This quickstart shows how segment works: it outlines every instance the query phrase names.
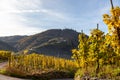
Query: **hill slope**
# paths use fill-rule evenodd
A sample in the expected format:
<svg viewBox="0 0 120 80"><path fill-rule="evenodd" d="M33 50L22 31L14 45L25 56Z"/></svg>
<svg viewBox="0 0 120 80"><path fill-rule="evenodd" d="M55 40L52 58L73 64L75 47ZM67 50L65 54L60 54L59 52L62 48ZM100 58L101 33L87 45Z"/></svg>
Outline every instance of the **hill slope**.
<svg viewBox="0 0 120 80"><path fill-rule="evenodd" d="M70 58L72 54L71 51L71 49L76 48L78 44L78 35L79 33L71 29L50 29L52 30L48 30L44 32L29 36L12 36L4 37L0 37L0 40L3 40L1 41L0 42L0 49L8 50L17 51L19 51L20 52L26 49L29 50L29 53L35 52L37 53L53 56L61 57L66 58Z"/></svg>
<svg viewBox="0 0 120 80"><path fill-rule="evenodd" d="M0 50L7 50L12 51L16 51L16 49L8 44L2 41L0 41Z"/></svg>
<svg viewBox="0 0 120 80"><path fill-rule="evenodd" d="M8 45L14 46L19 40L24 38L28 36L23 36L15 35L17 36L12 36L0 37L0 40L4 42L10 44Z"/></svg>
<svg viewBox="0 0 120 80"><path fill-rule="evenodd" d="M78 35L79 33L73 30L69 29L62 29L64 30L58 29L53 29L51 30L50 30L34 35L24 38L19 41L18 42L15 46L15 48L16 48L20 51L26 49L27 49L31 52L42 53L48 55L63 57L71 58L69 57L72 55L71 50L72 48L77 47L78 41Z"/></svg>

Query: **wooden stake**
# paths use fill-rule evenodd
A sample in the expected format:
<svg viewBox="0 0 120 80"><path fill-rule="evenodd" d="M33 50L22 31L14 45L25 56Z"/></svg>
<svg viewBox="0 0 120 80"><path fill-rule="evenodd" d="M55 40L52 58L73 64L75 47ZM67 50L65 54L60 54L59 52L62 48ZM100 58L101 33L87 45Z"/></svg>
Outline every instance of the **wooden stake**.
<svg viewBox="0 0 120 80"><path fill-rule="evenodd" d="M81 30L81 33L83 33L83 30Z"/></svg>
<svg viewBox="0 0 120 80"><path fill-rule="evenodd" d="M112 9L114 9L113 1L111 0L110 0Z"/></svg>
<svg viewBox="0 0 120 80"><path fill-rule="evenodd" d="M99 24L97 24L97 31L99 28Z"/></svg>
<svg viewBox="0 0 120 80"><path fill-rule="evenodd" d="M83 39L83 30L81 30L82 37Z"/></svg>

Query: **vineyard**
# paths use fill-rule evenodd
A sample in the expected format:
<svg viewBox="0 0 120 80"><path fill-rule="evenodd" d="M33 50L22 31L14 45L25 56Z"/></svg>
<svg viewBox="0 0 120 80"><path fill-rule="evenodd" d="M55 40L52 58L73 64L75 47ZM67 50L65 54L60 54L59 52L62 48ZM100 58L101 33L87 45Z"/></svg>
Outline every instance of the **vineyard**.
<svg viewBox="0 0 120 80"><path fill-rule="evenodd" d="M0 60L8 60L8 58L10 58L12 53L13 52L9 51L0 50Z"/></svg>
<svg viewBox="0 0 120 80"><path fill-rule="evenodd" d="M59 58L51 56L47 56L33 53L34 54L26 54L16 55L11 53L13 52L7 51L0 51L0 58L8 60L8 66L6 68L5 73L2 74L18 77L31 78L36 78L49 79L57 77L58 78L67 77L65 78L69 77L68 78L72 76L74 76L74 74L78 68L78 64L74 61L73 60L69 60L61 58ZM47 76L49 77L46 77Z"/></svg>
<svg viewBox="0 0 120 80"><path fill-rule="evenodd" d="M78 66L76 62L72 60L68 60L66 59L60 58L49 56L42 55L33 53L33 54L16 55L14 55L12 54L8 59L8 65L6 69L7 75L9 75L17 77L21 77L28 78L29 75L29 78L37 78L35 77L44 79L49 78L56 78L54 77L60 78L64 77L68 78L74 76L74 74L78 68ZM49 77L46 77L47 76Z"/></svg>
<svg viewBox="0 0 120 80"><path fill-rule="evenodd" d="M8 64L6 68L6 74L11 76L27 78L29 77L32 78L37 77L37 79L40 78L42 79L47 77L48 78L44 80L46 80L54 78L71 78L75 77L75 80L102 80L100 79L109 80L120 80L120 8L119 6L115 7L113 5L112 0L109 1L111 1L111 5L112 7L110 11L110 14L104 14L103 17L103 22L107 25L109 33L105 33L99 29L99 24L97 24L97 28L91 30L90 35L87 36L82 29L81 32L78 37L78 42L79 42L78 46L74 49L70 50L72 51L72 54L71 59L65 59L57 57L49 56L33 53L29 54L29 52L26 48L23 53L25 54L20 54L14 55L17 54L10 51L0 51L0 60L7 60ZM42 78L41 76L42 74Z"/></svg>
<svg viewBox="0 0 120 80"><path fill-rule="evenodd" d="M96 76L100 78L104 77L112 79L110 78L114 77L119 76L120 72L120 56L118 52L119 50L119 48L117 48L117 49L113 47L113 42L111 41L115 40L112 36L107 34L108 35L104 35L104 33L98 29L94 29L91 31L91 35L88 37L86 37L84 33L80 34L79 37L79 42L80 42L77 49L74 49L72 50L73 54L72 58L78 63L79 67L79 73L76 74L77 77L78 74L82 76L85 75L83 76L88 76L89 74L89 77Z"/></svg>
<svg viewBox="0 0 120 80"><path fill-rule="evenodd" d="M26 55L14 56L13 54L9 60L9 67L12 68L17 69L21 71L26 73L33 74L38 73L43 70L43 71L46 70L66 70L71 71L77 68L77 64L73 61L71 60L67 60L60 58L53 57L47 56L37 54L33 53L35 54Z"/></svg>
<svg viewBox="0 0 120 80"><path fill-rule="evenodd" d="M73 55L72 58L75 59L79 66L80 67L75 76L77 77L81 77L85 76L89 78L92 77L97 77L96 79L102 78L105 79L119 80L120 78L120 7L114 7L112 3L112 8L110 12L112 14L105 14L103 15L103 19L104 23L108 26L109 33L105 34L100 29L99 31L99 26L97 23L97 28L92 30L89 37L86 37L82 30L81 33L78 38L79 42L79 44L77 48L72 50ZM112 2L112 0L111 0L111 4Z"/></svg>

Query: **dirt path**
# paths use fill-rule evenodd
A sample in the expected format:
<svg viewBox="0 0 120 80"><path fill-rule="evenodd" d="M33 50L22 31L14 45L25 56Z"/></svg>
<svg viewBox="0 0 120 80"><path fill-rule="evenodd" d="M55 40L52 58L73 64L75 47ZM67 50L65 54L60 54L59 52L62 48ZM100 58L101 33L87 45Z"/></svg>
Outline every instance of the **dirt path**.
<svg viewBox="0 0 120 80"><path fill-rule="evenodd" d="M2 75L0 73L0 80L27 80L29 79L24 79L16 78L8 76ZM6 66L7 64L7 62L2 62L4 63L0 63L0 69Z"/></svg>
<svg viewBox="0 0 120 80"><path fill-rule="evenodd" d="M75 80L73 79L50 79L53 80Z"/></svg>
<svg viewBox="0 0 120 80"><path fill-rule="evenodd" d="M0 80L31 80L29 79L24 79L16 78L8 76L7 76L0 74ZM0 69L5 67L7 64L7 62L4 62L0 63ZM53 80L74 80L72 79L50 79Z"/></svg>
<svg viewBox="0 0 120 80"><path fill-rule="evenodd" d="M0 69L7 65L7 62L3 62L1 63L0 64Z"/></svg>

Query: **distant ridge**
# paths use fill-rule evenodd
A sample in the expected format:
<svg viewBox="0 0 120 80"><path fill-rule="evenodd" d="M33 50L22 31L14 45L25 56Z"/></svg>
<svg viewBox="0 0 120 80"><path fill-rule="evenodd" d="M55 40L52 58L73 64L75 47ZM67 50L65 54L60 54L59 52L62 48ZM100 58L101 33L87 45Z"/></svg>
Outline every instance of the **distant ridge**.
<svg viewBox="0 0 120 80"><path fill-rule="evenodd" d="M2 41L0 41L0 50L7 50L12 51L16 51L16 49L8 44Z"/></svg>
<svg viewBox="0 0 120 80"><path fill-rule="evenodd" d="M13 46L21 39L26 37L28 36L24 36L17 35L13 36L10 36L0 37L0 40L4 42L9 44L9 45Z"/></svg>

